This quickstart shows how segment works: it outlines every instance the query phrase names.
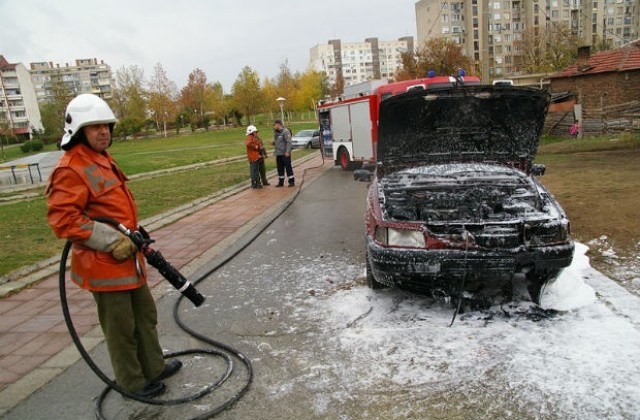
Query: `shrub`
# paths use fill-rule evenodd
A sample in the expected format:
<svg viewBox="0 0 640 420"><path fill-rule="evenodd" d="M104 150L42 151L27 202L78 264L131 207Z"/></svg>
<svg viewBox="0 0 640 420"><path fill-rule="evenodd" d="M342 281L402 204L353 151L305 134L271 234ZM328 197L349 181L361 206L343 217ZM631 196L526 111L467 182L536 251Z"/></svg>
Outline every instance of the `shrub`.
<svg viewBox="0 0 640 420"><path fill-rule="evenodd" d="M30 140L23 143L20 147L21 151L24 153L28 153L32 151L37 151L42 150L44 145L42 141L37 139L33 139L35 140Z"/></svg>
<svg viewBox="0 0 640 420"><path fill-rule="evenodd" d="M32 149L34 151L39 151L43 149L44 145L44 144L41 140L37 139L33 139L32 141L31 139Z"/></svg>

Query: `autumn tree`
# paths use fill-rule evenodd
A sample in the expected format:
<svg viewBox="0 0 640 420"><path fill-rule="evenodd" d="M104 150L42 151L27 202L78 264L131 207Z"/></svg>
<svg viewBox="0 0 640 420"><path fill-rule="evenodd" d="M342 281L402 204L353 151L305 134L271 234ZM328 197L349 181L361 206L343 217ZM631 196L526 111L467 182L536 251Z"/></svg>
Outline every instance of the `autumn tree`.
<svg viewBox="0 0 640 420"><path fill-rule="evenodd" d="M256 115L261 109L264 102L262 92L260 88L260 80L258 74L248 66L245 66L237 78L232 87L232 92L234 103L234 108L241 113L247 116L250 122L252 116Z"/></svg>
<svg viewBox="0 0 640 420"><path fill-rule="evenodd" d="M198 68L197 68L191 72L188 77L187 85L180 90L180 103L182 107L184 115L188 117L193 129L197 124L202 125L203 119L205 114L206 100L206 93L207 77L204 71Z"/></svg>
<svg viewBox="0 0 640 420"><path fill-rule="evenodd" d="M174 82L169 79L161 63L157 63L154 69L154 74L149 82L148 95L148 99L149 109L158 127L162 127L165 137L167 137L167 122L175 119L176 115L176 106L174 100L176 94L177 88Z"/></svg>
<svg viewBox="0 0 640 420"><path fill-rule="evenodd" d="M577 56L577 51L579 43L578 37L572 33L571 29L565 25L559 24L540 32L537 28L531 28L524 32L521 40L514 42L516 62L518 70L526 73L541 73L557 71L562 69L574 63Z"/></svg>
<svg viewBox="0 0 640 420"><path fill-rule="evenodd" d="M401 55L402 67L395 75L396 80L405 80L426 77L429 71L433 71L438 75L453 75L457 74L459 69L464 69L470 73L474 67L471 59L462 53L462 46L445 37L434 37L426 40L416 52L406 52Z"/></svg>
<svg viewBox="0 0 640 420"><path fill-rule="evenodd" d="M125 141L128 135L132 135L140 131L144 126L146 118L146 109L144 72L140 67L134 65L127 67L124 66L116 71L116 84L112 98L112 106L118 119L118 124L116 125L115 134L122 136Z"/></svg>
<svg viewBox="0 0 640 420"><path fill-rule="evenodd" d="M307 71L299 76L298 87L296 98L295 109L302 111L303 110L315 110L317 104L319 100L325 97L329 92L328 80L324 72L321 72L309 69Z"/></svg>
<svg viewBox="0 0 640 420"><path fill-rule="evenodd" d="M298 90L298 76L290 71L287 59L280 66L279 72L275 79L279 97L283 97L287 100L285 104L288 109L296 109L298 100L297 98Z"/></svg>
<svg viewBox="0 0 640 420"><path fill-rule="evenodd" d="M212 84L208 83L205 87L205 109L207 110L207 114L211 113L216 124L225 119L226 111L225 97L223 88L221 82L216 82Z"/></svg>

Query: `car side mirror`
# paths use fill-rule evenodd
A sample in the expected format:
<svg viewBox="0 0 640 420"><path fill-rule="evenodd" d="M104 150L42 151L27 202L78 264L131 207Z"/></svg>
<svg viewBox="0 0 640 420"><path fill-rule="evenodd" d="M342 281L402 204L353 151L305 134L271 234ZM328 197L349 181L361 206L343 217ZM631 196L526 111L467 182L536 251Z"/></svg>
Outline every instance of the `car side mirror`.
<svg viewBox="0 0 640 420"><path fill-rule="evenodd" d="M543 176L545 173L546 168L544 164L532 164L531 169L531 171L532 175L537 176Z"/></svg>
<svg viewBox="0 0 640 420"><path fill-rule="evenodd" d="M370 182L373 178L373 173L367 170L363 169L358 169L360 170L355 170L353 174L354 178L355 181L362 182Z"/></svg>

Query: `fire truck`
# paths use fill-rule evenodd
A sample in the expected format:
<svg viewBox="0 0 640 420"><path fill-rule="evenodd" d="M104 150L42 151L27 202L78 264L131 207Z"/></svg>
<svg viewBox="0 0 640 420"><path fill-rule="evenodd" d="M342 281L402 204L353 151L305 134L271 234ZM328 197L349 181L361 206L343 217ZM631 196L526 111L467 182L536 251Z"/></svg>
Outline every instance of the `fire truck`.
<svg viewBox="0 0 640 420"><path fill-rule="evenodd" d="M332 100L321 101L318 107L318 114L321 138L326 156L332 154L336 165L340 166L345 170L357 169L368 163L375 163L378 134L377 126L380 102L394 95L414 90L427 90L439 87L446 87L458 84L479 85L481 80L475 76L467 76L462 73L458 76L437 76L383 84L373 83L365 86L358 92Z"/></svg>

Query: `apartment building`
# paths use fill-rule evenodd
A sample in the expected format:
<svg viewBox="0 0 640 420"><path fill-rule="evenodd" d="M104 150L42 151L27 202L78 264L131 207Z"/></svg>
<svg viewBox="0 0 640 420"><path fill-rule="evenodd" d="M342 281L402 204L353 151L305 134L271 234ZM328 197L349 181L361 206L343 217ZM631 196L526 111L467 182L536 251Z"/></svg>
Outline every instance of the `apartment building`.
<svg viewBox="0 0 640 420"><path fill-rule="evenodd" d="M24 65L20 63L10 63L0 54L0 130L5 131L3 134L9 134L8 131L14 135L25 139L29 139L34 130L43 130L40 114L35 92L30 73Z"/></svg>
<svg viewBox="0 0 640 420"><path fill-rule="evenodd" d="M111 69L109 65L105 64L103 60L99 61L95 58L91 59L79 59L75 60L75 65L70 65L67 63L63 66L49 62L40 62L30 63L31 77L36 91L36 95L39 102L46 101L52 98L54 94L52 89L52 85L61 80L66 86L69 94L72 96L83 93L92 93L106 99L111 98L113 83Z"/></svg>
<svg viewBox="0 0 640 420"><path fill-rule="evenodd" d="M401 53L409 51L414 52L414 38L410 36L390 41L381 41L377 38L368 38L361 42L344 43L339 39L331 40L326 44L318 44L310 49L310 67L317 71L324 71L327 75L330 84L334 86L340 74L347 86L369 80L385 78L391 78L401 66Z"/></svg>
<svg viewBox="0 0 640 420"><path fill-rule="evenodd" d="M627 44L640 36L640 0L469 0L465 1L429 0L420 0L415 4L418 46L431 37L444 36L461 45L464 54L472 59L484 82L497 78L520 74L516 58L519 54L517 43L528 28L538 28L541 32L550 30L555 25L561 25L571 29L572 33L582 40L583 45L597 45L604 42L612 48Z"/></svg>

